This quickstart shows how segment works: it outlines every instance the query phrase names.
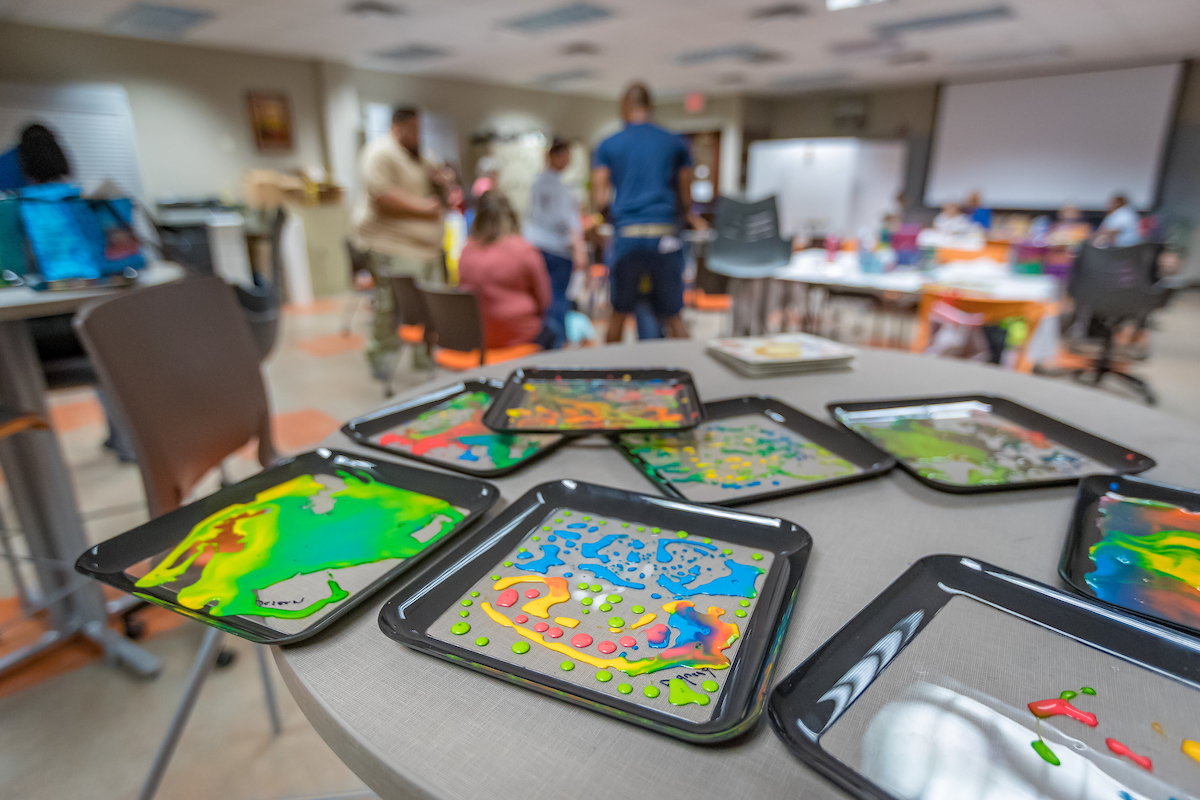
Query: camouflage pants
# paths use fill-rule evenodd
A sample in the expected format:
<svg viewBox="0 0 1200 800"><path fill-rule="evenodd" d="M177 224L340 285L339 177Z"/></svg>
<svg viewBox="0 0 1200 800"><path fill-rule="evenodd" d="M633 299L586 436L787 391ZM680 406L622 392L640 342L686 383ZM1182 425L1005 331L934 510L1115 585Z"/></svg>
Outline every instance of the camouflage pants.
<svg viewBox="0 0 1200 800"><path fill-rule="evenodd" d="M378 377L383 378L391 374L400 345L396 323L393 317L393 299L386 278L390 276L411 276L420 281L435 283L443 283L443 272L440 259L423 260L368 251L369 267L375 282L374 313L366 354L373 373ZM425 369L429 367L427 355L419 348L414 348L414 369Z"/></svg>

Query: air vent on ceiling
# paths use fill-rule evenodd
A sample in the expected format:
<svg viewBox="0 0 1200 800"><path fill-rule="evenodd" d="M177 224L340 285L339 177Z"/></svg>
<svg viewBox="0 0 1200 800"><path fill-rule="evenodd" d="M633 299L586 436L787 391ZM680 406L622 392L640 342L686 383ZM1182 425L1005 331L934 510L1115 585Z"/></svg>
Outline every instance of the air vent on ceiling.
<svg viewBox="0 0 1200 800"><path fill-rule="evenodd" d="M982 66L997 64L1030 63L1037 63L1065 58L1069 55L1069 49L1063 46L1006 51L989 51L962 56L956 59L956 63L967 65Z"/></svg>
<svg viewBox="0 0 1200 800"><path fill-rule="evenodd" d="M587 56L598 55L603 51L598 44L582 41L578 42L569 43L560 48L560 54L566 56Z"/></svg>
<svg viewBox="0 0 1200 800"><path fill-rule="evenodd" d="M882 36L892 36L904 33L916 33L1010 19L1014 16L1009 6L1000 5L959 12L918 17L877 26L876 30Z"/></svg>
<svg viewBox="0 0 1200 800"><path fill-rule="evenodd" d="M750 64L768 63L782 60L782 55L776 52L764 49L756 45L750 44L736 44L686 52L676 55L675 62L681 65L693 65L725 60L739 61Z"/></svg>
<svg viewBox="0 0 1200 800"><path fill-rule="evenodd" d="M833 11L844 10L863 6L879 4L888 0L826 0L826 10Z"/></svg>
<svg viewBox="0 0 1200 800"><path fill-rule="evenodd" d="M355 0L346 5L344 11L351 16L376 17L389 17L401 15L405 13L404 9L396 5L380 0Z"/></svg>
<svg viewBox="0 0 1200 800"><path fill-rule="evenodd" d="M188 30L214 17L213 13L207 10L143 3L134 3L112 16L108 23L107 30L112 33L141 37L174 40L181 39Z"/></svg>
<svg viewBox="0 0 1200 800"><path fill-rule="evenodd" d="M819 89L839 85L844 83L851 79L851 73L843 71L833 71L831 72L802 74L783 78L772 83L770 88L786 91L797 91Z"/></svg>
<svg viewBox="0 0 1200 800"><path fill-rule="evenodd" d="M560 28L588 23L611 17L613 13L611 9L586 3L575 3L508 20L501 24L505 27L527 33L537 33Z"/></svg>
<svg viewBox="0 0 1200 800"><path fill-rule="evenodd" d="M894 66L903 66L928 62L930 59L930 53L922 51L904 51L892 54L887 59L888 64Z"/></svg>
<svg viewBox="0 0 1200 800"><path fill-rule="evenodd" d="M417 61L441 57L449 55L450 51L442 48L421 44L410 44L377 51L372 54L378 58L395 61Z"/></svg>
<svg viewBox="0 0 1200 800"><path fill-rule="evenodd" d="M782 3L758 8L748 13L751 19L761 20L785 18L795 18L809 15L809 7L795 3Z"/></svg>
<svg viewBox="0 0 1200 800"><path fill-rule="evenodd" d="M869 39L834 42L829 45L829 52L836 57L845 58L874 58L894 54L902 50L903 46L900 40L892 38Z"/></svg>
<svg viewBox="0 0 1200 800"><path fill-rule="evenodd" d="M566 83L592 79L597 76L593 70L587 69L573 69L542 75L535 79L535 83L544 86L556 86Z"/></svg>

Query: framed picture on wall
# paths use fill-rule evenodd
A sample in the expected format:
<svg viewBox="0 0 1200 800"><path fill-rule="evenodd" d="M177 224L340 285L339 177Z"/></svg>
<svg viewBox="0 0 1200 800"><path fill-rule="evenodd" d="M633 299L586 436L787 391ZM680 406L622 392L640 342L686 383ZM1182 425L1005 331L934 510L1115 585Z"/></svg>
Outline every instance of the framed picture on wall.
<svg viewBox="0 0 1200 800"><path fill-rule="evenodd" d="M292 124L288 97L280 92L249 92L248 97L249 114L257 148L266 151L280 151L291 150L293 146L292 133Z"/></svg>

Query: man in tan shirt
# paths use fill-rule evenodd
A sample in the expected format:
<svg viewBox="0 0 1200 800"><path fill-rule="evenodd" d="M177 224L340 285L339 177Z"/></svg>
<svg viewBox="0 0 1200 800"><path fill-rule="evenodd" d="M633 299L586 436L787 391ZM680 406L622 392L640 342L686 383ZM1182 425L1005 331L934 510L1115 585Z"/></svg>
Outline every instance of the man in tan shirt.
<svg viewBox="0 0 1200 800"><path fill-rule="evenodd" d="M395 275L411 275L419 280L440 282L442 278L443 207L440 178L434 166L420 156L419 112L412 108L400 108L393 113L390 135L380 137L366 146L361 154L360 169L362 194L354 213L354 223L360 247L367 251L372 272L376 279L375 313L367 355L375 376L386 381L390 377L399 342L392 320L392 297L384 277ZM416 367L424 367L424 354L418 351Z"/></svg>

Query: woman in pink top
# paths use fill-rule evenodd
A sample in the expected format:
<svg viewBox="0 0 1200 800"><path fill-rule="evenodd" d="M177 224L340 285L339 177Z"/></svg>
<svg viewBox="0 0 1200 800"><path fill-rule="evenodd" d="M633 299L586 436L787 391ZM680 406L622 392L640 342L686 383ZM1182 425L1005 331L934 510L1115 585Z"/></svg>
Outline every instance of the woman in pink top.
<svg viewBox="0 0 1200 800"><path fill-rule="evenodd" d="M563 333L554 329L554 322L546 318L552 299L549 277L542 254L519 235L520 225L516 214L506 197L496 190L489 190L480 197L468 240L459 258L459 287L476 294L483 318L486 347L496 348L533 343L552 350L560 345Z"/></svg>

